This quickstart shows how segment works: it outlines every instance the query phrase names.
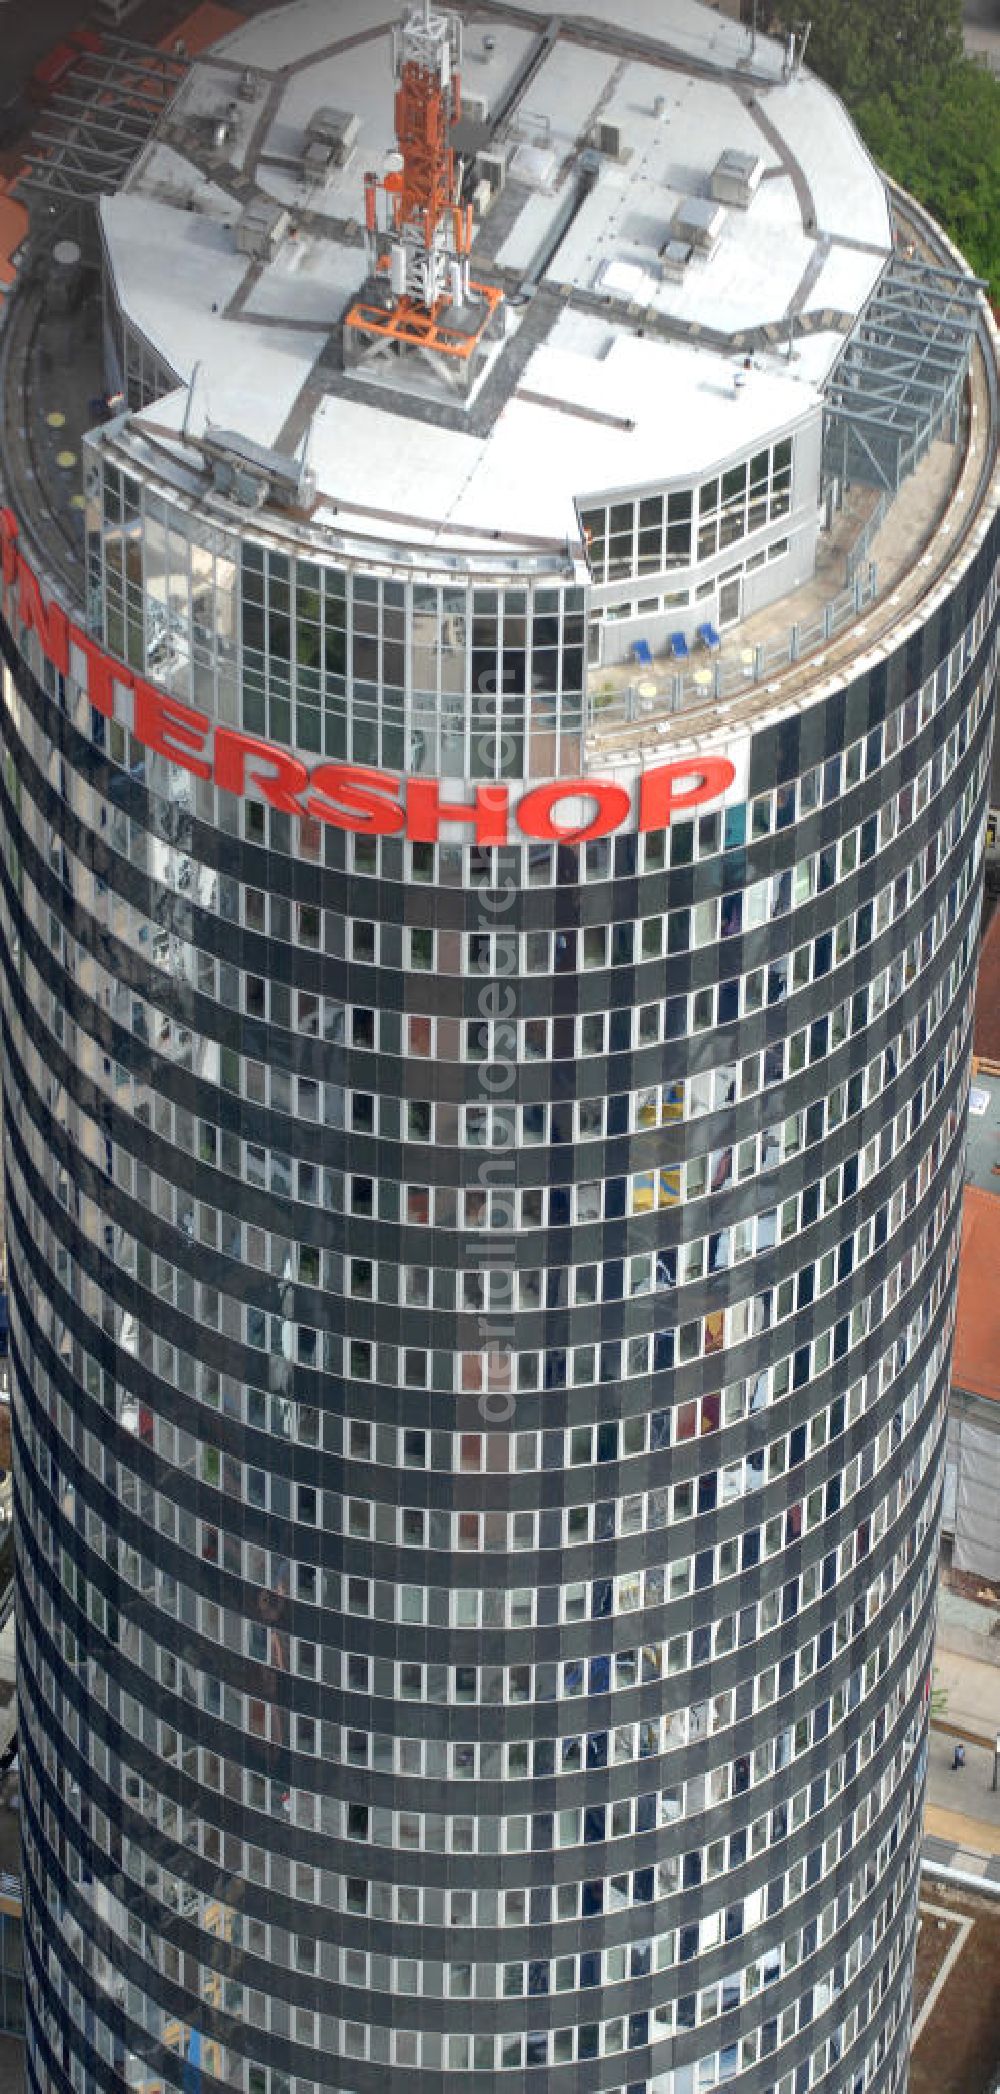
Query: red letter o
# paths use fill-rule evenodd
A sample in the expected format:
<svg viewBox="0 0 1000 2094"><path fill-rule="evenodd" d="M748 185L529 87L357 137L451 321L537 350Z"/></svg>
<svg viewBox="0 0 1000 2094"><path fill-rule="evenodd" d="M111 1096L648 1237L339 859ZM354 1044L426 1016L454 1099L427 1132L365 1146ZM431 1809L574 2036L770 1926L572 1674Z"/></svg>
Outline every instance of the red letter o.
<svg viewBox="0 0 1000 2094"><path fill-rule="evenodd" d="M576 843L599 839L618 829L630 816L632 803L629 791L606 781L584 779L557 781L534 789L521 800L516 810L519 827L524 835L537 840ZM553 819L553 809L566 799L596 802L597 812L590 822L570 829L559 827Z"/></svg>

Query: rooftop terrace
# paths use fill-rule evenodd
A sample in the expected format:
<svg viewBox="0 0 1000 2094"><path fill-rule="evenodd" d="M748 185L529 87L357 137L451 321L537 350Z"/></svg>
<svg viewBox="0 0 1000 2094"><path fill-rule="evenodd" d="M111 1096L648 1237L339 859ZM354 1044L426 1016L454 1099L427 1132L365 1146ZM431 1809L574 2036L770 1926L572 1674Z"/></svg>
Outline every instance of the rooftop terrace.
<svg viewBox="0 0 1000 2094"><path fill-rule="evenodd" d="M859 485L851 487L831 529L820 536L816 572L806 583L726 632L718 653L697 652L683 665L662 656L645 669L633 665L597 672L591 690L589 752L594 759L655 747L683 721L683 733L699 740L767 711L781 712L828 680L833 684L861 659L876 658L937 593L968 546L986 529L1000 498L997 479L998 423L996 353L984 316L982 340L976 344L956 417L954 441L944 432L931 442L921 462L893 496Z"/></svg>

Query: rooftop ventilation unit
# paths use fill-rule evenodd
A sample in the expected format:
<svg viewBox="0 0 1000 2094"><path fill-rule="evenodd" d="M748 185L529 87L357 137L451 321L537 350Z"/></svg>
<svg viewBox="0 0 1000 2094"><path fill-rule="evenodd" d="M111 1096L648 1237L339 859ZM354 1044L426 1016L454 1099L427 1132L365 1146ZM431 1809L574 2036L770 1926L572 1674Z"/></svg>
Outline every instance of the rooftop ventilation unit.
<svg viewBox="0 0 1000 2094"><path fill-rule="evenodd" d="M226 112L211 120L210 129L212 149L217 154L224 153L226 148L232 144L236 135L236 121L233 113L236 108L236 103L230 103L227 108Z"/></svg>
<svg viewBox="0 0 1000 2094"><path fill-rule="evenodd" d="M606 297L618 301L622 300L641 306L649 306L658 281L651 265L644 265L624 257L609 257L601 264L596 281L596 288Z"/></svg>
<svg viewBox="0 0 1000 2094"><path fill-rule="evenodd" d="M716 249L725 221L726 214L723 205L712 198L687 197L676 206L671 225L671 239L689 245L704 257L710 256Z"/></svg>
<svg viewBox="0 0 1000 2094"><path fill-rule="evenodd" d="M316 474L304 460L260 446L240 433L208 425L201 440L201 447L212 468L215 490L241 507L257 510L270 500L283 507L300 511L310 510L316 498Z"/></svg>
<svg viewBox="0 0 1000 2094"><path fill-rule="evenodd" d="M660 250L661 273L664 281L682 281L693 254L691 243L671 237Z"/></svg>
<svg viewBox="0 0 1000 2094"><path fill-rule="evenodd" d="M360 119L355 113L324 105L316 110L306 126L303 158L307 170L314 173L323 173L332 167L343 168L349 161L360 132Z"/></svg>
<svg viewBox="0 0 1000 2094"><path fill-rule="evenodd" d="M488 183L492 192L496 195L505 185L507 169L506 158L503 153L479 152L475 159L475 170L477 178Z"/></svg>
<svg viewBox="0 0 1000 2094"><path fill-rule="evenodd" d="M484 128L489 125L490 115L490 100L485 94L464 92L462 100L462 120L467 124Z"/></svg>
<svg viewBox="0 0 1000 2094"><path fill-rule="evenodd" d="M764 160L757 154L727 147L718 161L711 179L711 197L717 201L744 209L748 208L760 184L764 170Z"/></svg>
<svg viewBox="0 0 1000 2094"><path fill-rule="evenodd" d="M291 221L289 211L273 201L260 197L246 204L237 223L236 234L237 251L255 260L264 261L269 260L287 232Z"/></svg>
<svg viewBox="0 0 1000 2094"><path fill-rule="evenodd" d="M624 156L624 140L622 128L619 124L601 119L593 126L592 142L597 151L607 158L620 161Z"/></svg>
<svg viewBox="0 0 1000 2094"><path fill-rule="evenodd" d="M516 145L510 160L509 168L510 176L530 189L550 194L554 191L559 162L556 151L548 146L531 144L524 141Z"/></svg>

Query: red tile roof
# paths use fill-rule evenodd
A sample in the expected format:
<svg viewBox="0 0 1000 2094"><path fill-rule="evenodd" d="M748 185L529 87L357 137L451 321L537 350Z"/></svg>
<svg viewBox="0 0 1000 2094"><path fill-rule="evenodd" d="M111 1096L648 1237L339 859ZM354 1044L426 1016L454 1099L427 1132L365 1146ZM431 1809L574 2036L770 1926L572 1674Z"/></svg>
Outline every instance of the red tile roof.
<svg viewBox="0 0 1000 2094"><path fill-rule="evenodd" d="M0 290L13 283L17 273L15 258L25 239L28 227L28 214L24 205L8 193L6 182L0 177Z"/></svg>
<svg viewBox="0 0 1000 2094"><path fill-rule="evenodd" d="M952 1368L952 1383L966 1392L1000 1402L1000 1197L977 1187L965 1187L957 1321Z"/></svg>
<svg viewBox="0 0 1000 2094"><path fill-rule="evenodd" d="M243 25L247 17L228 6L216 4L216 0L203 0L203 4L195 7L192 13L174 27L161 41L160 48L166 51L173 51L178 41L182 39L189 57L195 58L208 49L224 35Z"/></svg>

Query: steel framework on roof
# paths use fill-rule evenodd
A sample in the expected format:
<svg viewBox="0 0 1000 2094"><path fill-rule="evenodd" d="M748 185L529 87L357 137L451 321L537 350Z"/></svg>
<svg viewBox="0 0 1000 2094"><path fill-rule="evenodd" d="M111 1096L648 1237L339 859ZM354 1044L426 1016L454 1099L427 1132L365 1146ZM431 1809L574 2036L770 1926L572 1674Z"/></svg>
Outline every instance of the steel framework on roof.
<svg viewBox="0 0 1000 2094"><path fill-rule="evenodd" d="M187 59L117 38L99 52L84 52L50 99L34 132L18 186L31 200L40 196L56 201L93 202L119 189L188 71Z"/></svg>
<svg viewBox="0 0 1000 2094"><path fill-rule="evenodd" d="M944 426L954 422L978 324L983 281L965 273L943 269L912 255L894 254L851 336L827 384L823 458L827 477L875 486L894 494Z"/></svg>

